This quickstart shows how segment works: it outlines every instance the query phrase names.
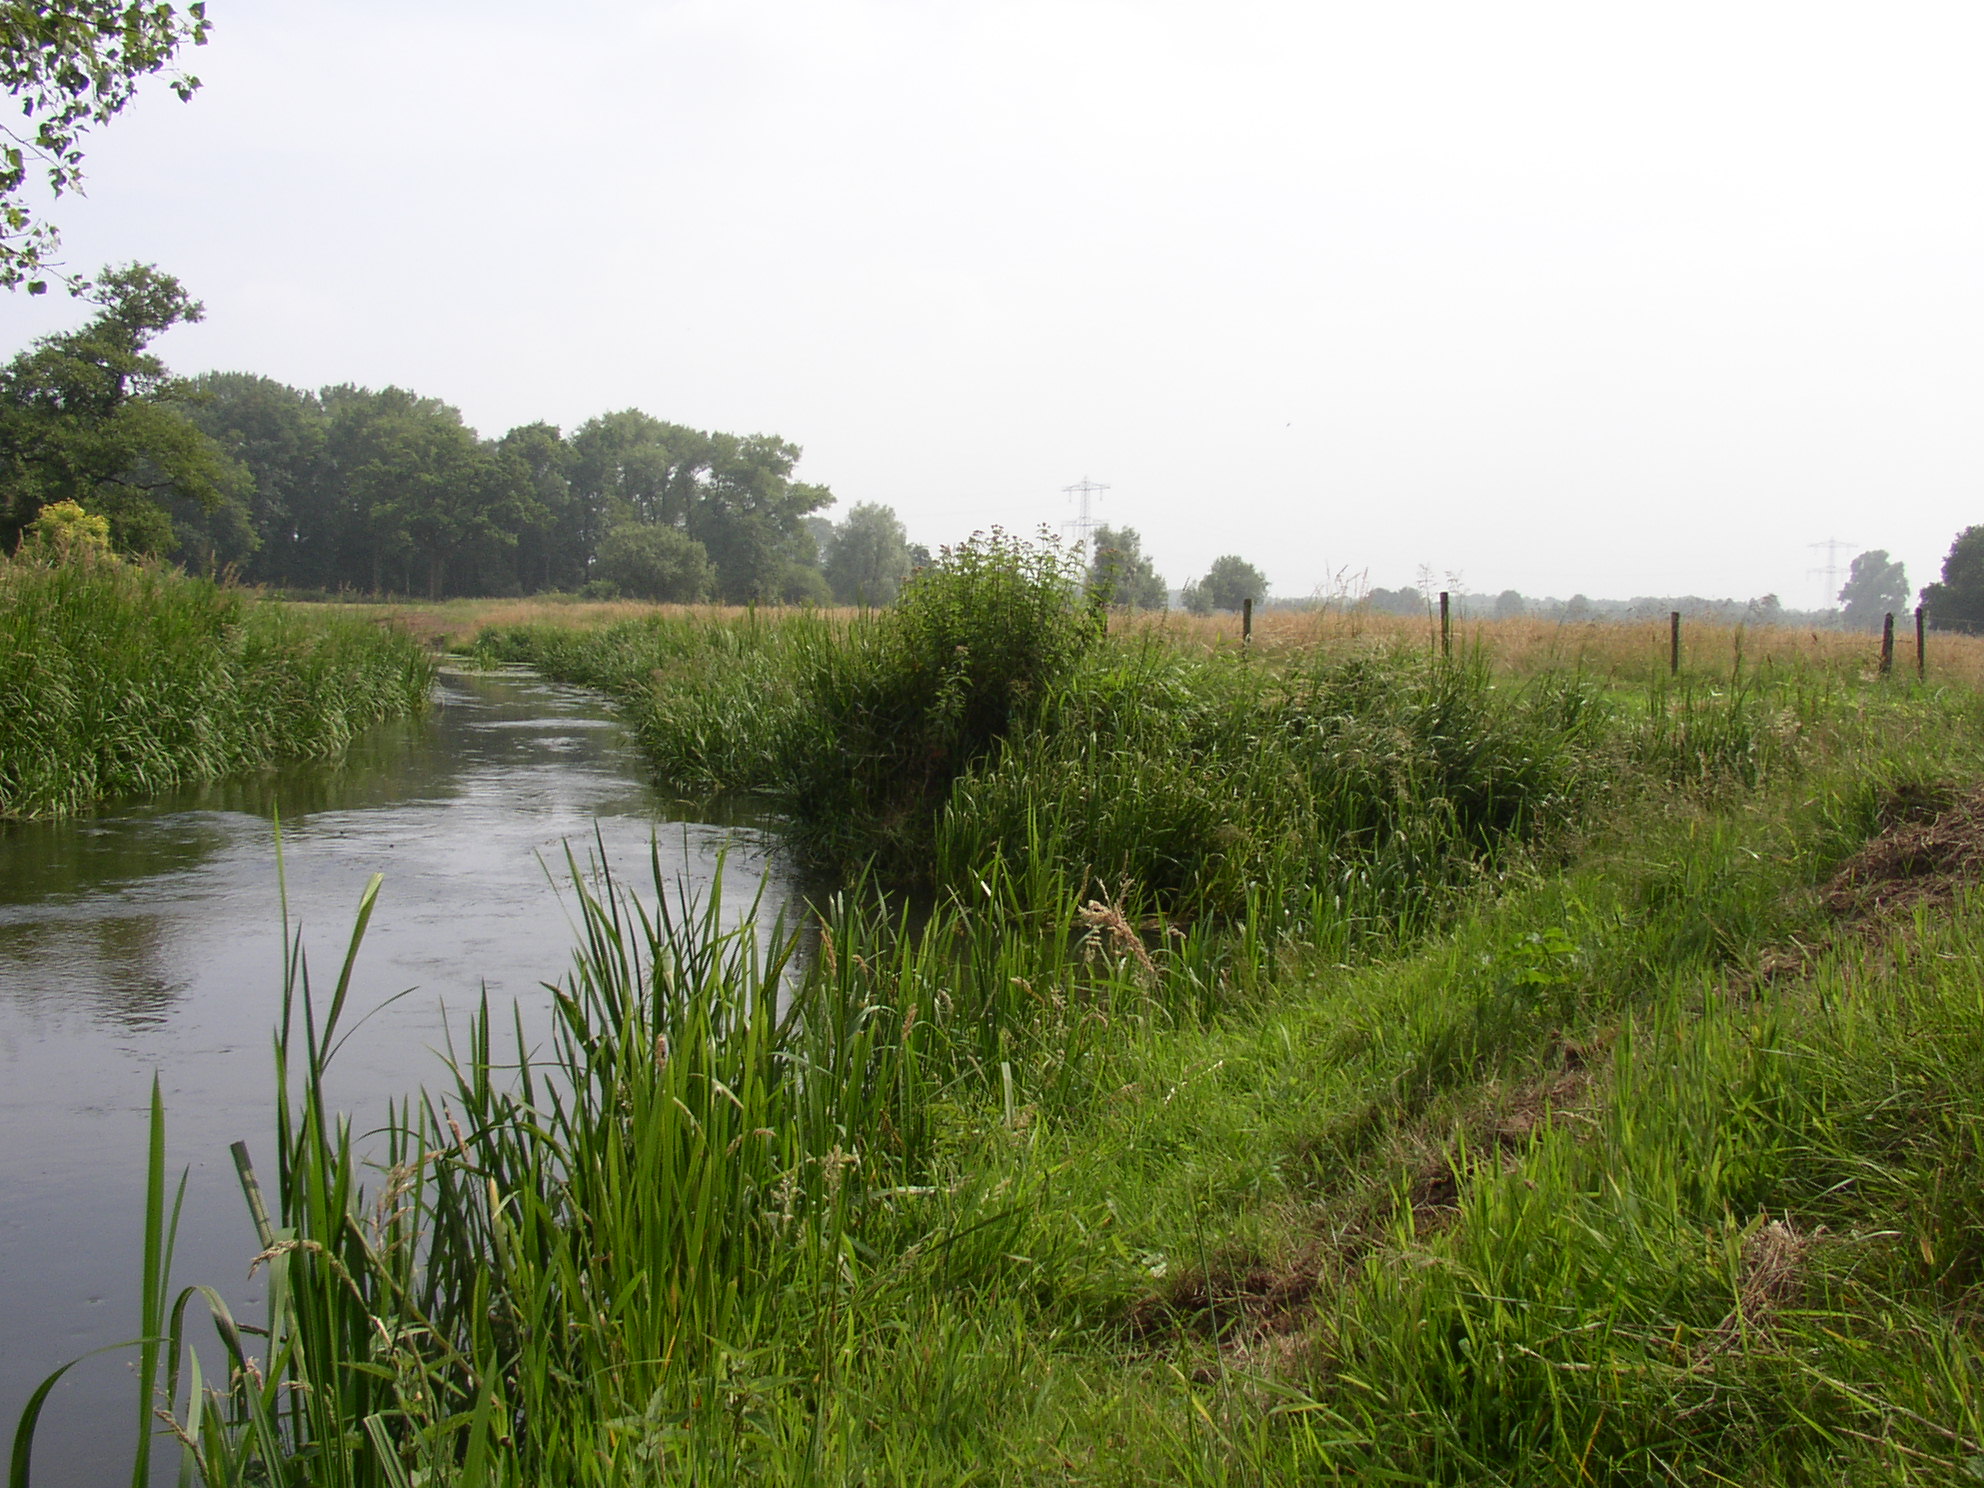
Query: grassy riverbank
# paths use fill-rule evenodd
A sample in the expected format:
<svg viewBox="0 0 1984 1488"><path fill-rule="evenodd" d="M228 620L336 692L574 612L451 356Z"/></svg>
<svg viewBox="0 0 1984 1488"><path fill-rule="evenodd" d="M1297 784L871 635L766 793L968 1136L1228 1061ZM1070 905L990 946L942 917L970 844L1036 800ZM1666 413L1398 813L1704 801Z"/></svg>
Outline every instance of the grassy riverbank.
<svg viewBox="0 0 1984 1488"><path fill-rule="evenodd" d="M392 1114L386 1167L369 1172L318 1081L344 997L292 983L282 1032L285 1120L270 1167L273 1343L222 1331L257 1366L203 1383L169 1369L205 1300L150 1276L147 1332L173 1339L148 1369L195 1445L194 1477L209 1483L1081 1482L1086 1483L1935 1483L1984 1466L1975 1288L1984 1277L1984 1008L1974 971L1984 953L1984 699L1816 660L1732 680L1507 670L1485 652L1448 662L1390 645L1234 648L1097 634L1054 577L989 552L892 621L646 619L590 635L503 634L487 647L620 692L656 757L693 784L747 785L778 796L824 859L861 850L924 893L910 916L866 884L824 905L813 938L770 955L666 891L591 893L554 1048L517 1050L501 1009L476 1019L440 1087ZM1029 624L1038 643L980 668Z"/></svg>
<svg viewBox="0 0 1984 1488"><path fill-rule="evenodd" d="M0 560L0 816L61 816L112 796L154 793L183 783L218 778L280 758L335 755L368 724L424 707L432 665L413 641L397 631L358 620L304 617L173 570L84 558L53 565L30 559Z"/></svg>

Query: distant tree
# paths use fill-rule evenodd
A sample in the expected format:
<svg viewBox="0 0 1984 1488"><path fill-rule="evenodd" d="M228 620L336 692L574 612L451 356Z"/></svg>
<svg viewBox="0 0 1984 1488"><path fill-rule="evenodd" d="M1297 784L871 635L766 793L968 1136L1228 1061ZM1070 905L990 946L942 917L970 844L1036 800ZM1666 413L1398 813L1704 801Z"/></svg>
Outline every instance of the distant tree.
<svg viewBox="0 0 1984 1488"><path fill-rule="evenodd" d="M517 589L528 591L575 589L585 582L588 553L578 543L571 479L572 452L556 426L541 422L512 428L497 443L495 457L512 463L510 478L521 494L513 567Z"/></svg>
<svg viewBox="0 0 1984 1488"><path fill-rule="evenodd" d="M892 509L882 504L856 503L834 529L823 567L835 601L845 605L887 606L895 601L911 570L905 529Z"/></svg>
<svg viewBox="0 0 1984 1488"><path fill-rule="evenodd" d="M1774 592L1749 600L1745 612L1745 618L1748 623L1770 626L1784 624L1784 609L1780 597Z"/></svg>
<svg viewBox="0 0 1984 1488"><path fill-rule="evenodd" d="M799 528L813 540L813 563L823 568L830 552L836 526L829 518L815 514L808 514L800 519Z"/></svg>
<svg viewBox="0 0 1984 1488"><path fill-rule="evenodd" d="M629 520L612 528L601 543L595 568L598 578L613 586L622 595L669 603L692 603L707 597L712 583L712 570L703 546L677 529L657 524Z"/></svg>
<svg viewBox="0 0 1984 1488"><path fill-rule="evenodd" d="M1984 525L1966 527L1955 539L1943 563L1940 580L1925 587L1920 594L1931 622L1939 628L1969 632L1984 631Z"/></svg>
<svg viewBox="0 0 1984 1488"><path fill-rule="evenodd" d="M1592 601L1581 592L1575 594L1563 605L1561 617L1565 622L1581 623L1596 618Z"/></svg>
<svg viewBox="0 0 1984 1488"><path fill-rule="evenodd" d="M824 607L835 603L834 594L825 576L816 564L792 558L784 564L775 596L781 604Z"/></svg>
<svg viewBox="0 0 1984 1488"><path fill-rule="evenodd" d="M1405 587L1394 590L1379 586L1366 591L1360 602L1363 606L1378 612L1406 616L1418 616L1426 613L1428 601L1425 593L1417 588Z"/></svg>
<svg viewBox="0 0 1984 1488"><path fill-rule="evenodd" d="M147 348L163 331L201 318L201 308L172 276L136 263L103 271L90 296L101 308L80 330L44 337L0 369L0 549L10 550L44 505L68 499L109 520L113 542L120 551L167 554L175 544L168 502L178 497L210 511L239 496L241 474L209 437L186 417L169 371Z"/></svg>
<svg viewBox="0 0 1984 1488"><path fill-rule="evenodd" d="M251 567L262 541L248 504L253 482L241 467L228 465L216 485L221 499L205 501L167 489L156 498L170 525L171 541L164 553L191 571L209 574L224 572L239 576Z"/></svg>
<svg viewBox="0 0 1984 1488"><path fill-rule="evenodd" d="M1494 605L1493 614L1496 619L1507 619L1520 618L1528 612L1527 603L1521 593L1512 589L1506 589L1497 596Z"/></svg>
<svg viewBox="0 0 1984 1488"><path fill-rule="evenodd" d="M589 564L609 528L631 520L677 527L686 526L708 440L697 431L664 422L633 408L591 418L571 435L569 477L571 504L568 520L571 539Z"/></svg>
<svg viewBox="0 0 1984 1488"><path fill-rule="evenodd" d="M208 31L204 2L189 4L181 12L162 0L39 0L0 5L0 83L26 120L26 130L0 129L6 147L0 150L0 285L42 293L47 282L37 275L51 266L59 235L53 225L37 218L24 197L30 174L41 176L53 197L81 190L83 137L92 126L110 121L129 103L141 78L162 72L182 45L204 45ZM169 72L168 85L183 102L201 85L196 77Z"/></svg>
<svg viewBox="0 0 1984 1488"><path fill-rule="evenodd" d="M1155 572L1151 559L1142 553L1140 533L1128 527L1117 529L1104 525L1097 528L1094 537L1094 551L1087 578L1088 593L1106 605L1144 609L1164 609L1168 599L1168 589L1163 579Z"/></svg>
<svg viewBox="0 0 1984 1488"><path fill-rule="evenodd" d="M717 596L734 603L778 598L790 563L806 561L798 545L802 517L834 501L829 490L790 479L800 448L774 436L706 433L658 420L631 408L588 421L571 436L573 521L587 553L593 551L593 534L630 520L677 528L702 544L714 569Z"/></svg>
<svg viewBox="0 0 1984 1488"><path fill-rule="evenodd" d="M1207 573L1195 586L1197 598L1208 610L1239 610L1244 599L1252 598L1257 604L1265 599L1268 589L1267 580L1260 570L1235 555L1223 555L1215 560Z"/></svg>
<svg viewBox="0 0 1984 1488"><path fill-rule="evenodd" d="M399 388L371 390L343 385L320 394L327 416L324 479L335 507L329 518L340 534L338 581L375 592L422 590L433 598L459 586L455 577L483 567L487 550L513 548L517 530L527 515L528 488L519 464L501 459L497 447L482 444L452 405Z"/></svg>
<svg viewBox="0 0 1984 1488"><path fill-rule="evenodd" d="M1837 595L1842 607L1842 621L1849 629L1879 630L1886 614L1906 610L1910 591L1903 564L1890 561L1886 550L1871 550L1854 557L1847 581Z"/></svg>
<svg viewBox="0 0 1984 1488"><path fill-rule="evenodd" d="M335 585L327 566L335 561L335 534L325 526L323 466L327 421L317 396L253 373L207 373L178 384L177 405L246 475L246 515L257 541L246 558L230 557L250 579L265 583L325 588ZM183 547L189 538L198 543L200 523L179 503L172 510Z"/></svg>
<svg viewBox="0 0 1984 1488"><path fill-rule="evenodd" d="M708 456L686 526L688 533L704 543L716 572L719 596L731 603L778 599L804 516L831 504L836 500L827 488L790 479L802 451L797 445L770 435L737 436L718 433L708 436Z"/></svg>

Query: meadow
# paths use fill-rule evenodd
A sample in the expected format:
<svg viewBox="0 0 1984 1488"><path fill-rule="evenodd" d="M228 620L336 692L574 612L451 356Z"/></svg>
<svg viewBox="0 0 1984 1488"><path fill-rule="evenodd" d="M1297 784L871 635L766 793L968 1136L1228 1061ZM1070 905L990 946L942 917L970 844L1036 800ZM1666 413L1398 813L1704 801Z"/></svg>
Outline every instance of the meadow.
<svg viewBox="0 0 1984 1488"><path fill-rule="evenodd" d="M423 648L399 630L353 618L305 616L172 569L124 562L105 555L51 563L28 556L0 560L0 818L69 815L106 798L144 794L234 774L282 758L334 757L363 729L382 719L415 713L424 707L433 665Z"/></svg>
<svg viewBox="0 0 1984 1488"><path fill-rule="evenodd" d="M1875 676L1864 637L1703 633L1678 677L1666 675L1665 635L1464 626L1447 658L1416 628L1345 616L1269 617L1244 649L1231 625L1152 617L1099 626L1050 555L997 540L966 548L877 615L642 613L571 626L513 613L481 633L477 651L612 691L669 784L769 796L830 888L766 949L669 885L573 872L582 930L552 1047L529 1049L505 1008L483 1007L432 1088L377 1119L329 1109L322 1077L350 1009L347 976L315 989L294 951L276 1053L282 1122L264 1166L270 1309L258 1332L170 1274L171 1179L155 1157L139 1410L166 1409L191 1482L339 1484L733 1482L1689 1484L1949 1482L1984 1474L1976 1292L1984 1276L1984 1001L1974 972L1984 951L1984 709L1973 642L1936 637L1929 679Z"/></svg>

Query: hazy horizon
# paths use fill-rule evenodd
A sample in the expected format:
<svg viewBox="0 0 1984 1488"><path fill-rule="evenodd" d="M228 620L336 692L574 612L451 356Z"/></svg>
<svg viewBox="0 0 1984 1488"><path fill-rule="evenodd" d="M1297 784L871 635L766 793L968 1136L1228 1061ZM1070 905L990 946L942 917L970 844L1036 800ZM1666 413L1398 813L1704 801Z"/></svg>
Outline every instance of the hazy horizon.
<svg viewBox="0 0 1984 1488"><path fill-rule="evenodd" d="M565 427L629 405L695 427L780 434L805 448L800 477L897 509L914 539L936 546L997 522L1022 533L1076 515L1062 488L1087 478L1110 485L1095 517L1135 528L1174 589L1229 551L1265 569L1277 597L1435 577L1481 594L1762 596L1819 606L1825 538L1893 554L1918 590L1980 510L1984 204L1964 168L1984 107L1968 76L1984 17L1951 4L1882 11L1775 3L1626 12L1575 6L1032 3L915 6L903 0L586 1L568 7L308 0L257 10L216 0L212 44L185 59L206 85L184 106L156 85L89 141L88 198L55 205L72 267L141 259L180 277L208 313L157 346L174 371L249 370L300 386L400 384L455 404L484 436L542 418ZM85 313L59 293L8 297L7 354Z"/></svg>

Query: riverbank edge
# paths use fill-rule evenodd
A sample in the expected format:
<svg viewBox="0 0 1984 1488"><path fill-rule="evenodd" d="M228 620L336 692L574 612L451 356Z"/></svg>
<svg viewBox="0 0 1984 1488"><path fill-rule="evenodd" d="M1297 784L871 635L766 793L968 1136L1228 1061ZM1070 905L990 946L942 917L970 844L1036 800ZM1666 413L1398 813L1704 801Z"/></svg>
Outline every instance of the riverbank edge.
<svg viewBox="0 0 1984 1488"><path fill-rule="evenodd" d="M285 759L336 757L366 726L423 710L434 674L434 660L415 641L394 627L347 617L305 614L169 568L98 558L49 563L19 557L0 561L0 819L57 817L86 811L97 803L223 778Z"/></svg>

